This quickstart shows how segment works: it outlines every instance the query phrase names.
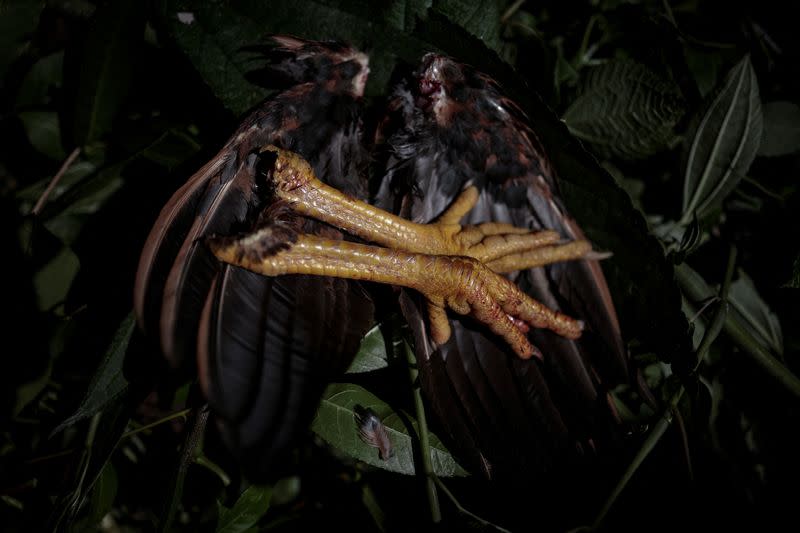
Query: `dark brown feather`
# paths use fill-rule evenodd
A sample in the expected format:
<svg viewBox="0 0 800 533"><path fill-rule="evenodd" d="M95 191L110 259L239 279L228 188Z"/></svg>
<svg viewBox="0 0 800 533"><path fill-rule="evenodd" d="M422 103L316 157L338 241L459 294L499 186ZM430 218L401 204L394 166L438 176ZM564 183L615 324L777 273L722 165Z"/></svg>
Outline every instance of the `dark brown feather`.
<svg viewBox="0 0 800 533"><path fill-rule="evenodd" d="M454 443L471 434L481 448L470 455L472 468L484 471L487 459L493 475L517 475L522 471L542 471L556 464L572 463L583 453L614 439L616 423L605 402L605 387L625 379L627 361L614 308L599 264L595 261L576 261L516 274L513 279L530 294L549 306L585 319L590 331L581 342L569 341L546 331L532 330L531 339L544 353L545 362L519 360L487 331L462 318L451 319L453 335L447 344L434 348L419 320L411 324L418 344L426 348L417 356L427 359L431 375L421 379L439 417L450 421L446 427ZM483 74L441 56L428 55L416 74L398 87L389 108L393 113L377 137L388 139L387 169L375 203L420 222L433 221L468 184L476 185L481 192L477 206L465 217L464 223L505 222L532 229L556 229L566 239L582 238L582 233L560 200L555 175L542 147L521 110L502 95L496 84ZM446 402L436 397L443 391L451 391L455 401ZM446 372L439 371L437 360L443 361ZM593 333L601 342L590 343Z"/></svg>
<svg viewBox="0 0 800 533"><path fill-rule="evenodd" d="M219 153L178 191L162 211L143 249L135 290L136 312L141 326L150 335L159 335L164 354L177 366L196 356L202 386L224 437L252 479L265 476L309 423L330 373L342 370L373 321L373 304L359 283L327 278L296 276L269 278L218 262L208 248L207 238L231 236L263 224L296 225L294 231L325 234L328 238L341 238L341 233L302 219L282 220L280 206L274 207L269 180L259 167L261 147L271 144L300 153L312 164L319 178L355 196L364 196L366 156L361 141L360 99L366 68L366 56L345 45L277 38L282 67L289 70L291 86L260 106L246 119Z"/></svg>

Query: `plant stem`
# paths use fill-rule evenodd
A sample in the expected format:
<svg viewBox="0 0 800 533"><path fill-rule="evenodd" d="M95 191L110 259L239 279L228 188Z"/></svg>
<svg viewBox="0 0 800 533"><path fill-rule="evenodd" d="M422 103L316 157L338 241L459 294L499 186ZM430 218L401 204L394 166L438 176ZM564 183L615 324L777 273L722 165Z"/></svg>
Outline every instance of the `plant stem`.
<svg viewBox="0 0 800 533"><path fill-rule="evenodd" d="M127 432L122 435L121 439L125 439L141 432L145 431L174 419L187 416L192 410L192 408L187 408L166 416L149 424L143 426Z"/></svg>
<svg viewBox="0 0 800 533"><path fill-rule="evenodd" d="M731 339L750 356L755 363L775 378L791 393L795 396L800 397L800 379L794 374L773 355L760 344L734 314L730 314L725 318L724 329ZM710 287L685 263L675 268L677 280L682 290L690 300L699 301L706 299L711 291Z"/></svg>
<svg viewBox="0 0 800 533"><path fill-rule="evenodd" d="M438 477L434 475L433 479L438 487L443 491L460 513L467 515L485 527L491 527L506 533L510 533L509 531L478 516L464 508L452 493Z"/></svg>
<svg viewBox="0 0 800 533"><path fill-rule="evenodd" d="M184 417L192 411L191 407L174 413L173 413L151 423L136 429L126 432L120 437L120 441L152 428L179 417ZM76 452L78 448L68 448L63 450L46 455L30 459L25 461L26 464L33 464L67 456Z"/></svg>
<svg viewBox="0 0 800 533"><path fill-rule="evenodd" d="M524 4L525 0L517 0L509 7L501 17L500 22L502 24L506 24L511 17L517 12L520 7Z"/></svg>
<svg viewBox="0 0 800 533"><path fill-rule="evenodd" d="M209 410L207 404L195 412L195 416L185 440L176 473L170 488L169 498L163 513L159 531L164 532L169 531L182 498L184 483L189 465L194 463L197 456L199 447L202 442L209 415Z"/></svg>
<svg viewBox="0 0 800 533"><path fill-rule="evenodd" d="M36 203L31 211L32 215L37 216L43 208L52 192L55 187L80 153L80 148L75 148L67 157Z"/></svg>
<svg viewBox="0 0 800 533"><path fill-rule="evenodd" d="M410 380L414 399L415 412L418 423L419 431L419 438L422 461L422 467L425 478L427 499L429 504L431 516L433 523L439 523L441 520L441 513L439 505L431 459L429 437L422 396L418 380L418 375L417 362L414 354L408 343L404 342L404 347L408 363Z"/></svg>
<svg viewBox="0 0 800 533"><path fill-rule="evenodd" d="M610 495L605 502L594 522L592 528L597 529L619 496L643 462L653 450L672 423L673 417L681 398L685 392L685 387L681 386L672 397L659 420L649 434ZM712 344L716 339L721 331L726 319L728 306L727 300L736 262L737 252L736 246L732 246L729 253L724 281L719 294L720 304L696 352L697 359L695 372L704 359Z"/></svg>

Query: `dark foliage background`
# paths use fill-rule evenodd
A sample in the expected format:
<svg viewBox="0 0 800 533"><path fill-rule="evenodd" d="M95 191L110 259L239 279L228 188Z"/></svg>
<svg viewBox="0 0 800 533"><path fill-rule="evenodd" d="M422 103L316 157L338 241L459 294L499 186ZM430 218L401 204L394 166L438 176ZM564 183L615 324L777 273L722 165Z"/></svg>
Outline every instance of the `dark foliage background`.
<svg viewBox="0 0 800 533"><path fill-rule="evenodd" d="M780 2L737 3L694 0L478 1L462 0L167 1L1 0L0 7L0 213L5 273L0 380L0 522L7 531L273 531L320 527L350 530L493 529L564 531L593 525L607 531L796 527L799 463L797 449L800 331L800 194L800 48L792 15ZM400 323L390 317L368 334L349 374L327 391L308 436L271 485L249 487L208 423L191 375L172 373L150 342L139 335L130 314L133 278L141 246L159 210L175 189L219 148L245 112L270 93L258 84L259 57L247 49L277 32L312 38L341 38L371 52L368 101L378 107L397 65L412 64L427 50L441 50L492 74L530 116L559 172L567 203L598 248L615 253L604 264L634 360L664 406L654 411L625 386L613 392L630 432L626 448L594 495L568 502L575 512L548 524L539 521L536 500L523 509L504 506L502 488L465 475L430 419L433 468L441 481L435 506L419 472L419 409L415 406ZM383 417L399 453L389 462L357 439L352 417L355 404L371 407ZM431 508L442 513L441 523L432 523Z"/></svg>

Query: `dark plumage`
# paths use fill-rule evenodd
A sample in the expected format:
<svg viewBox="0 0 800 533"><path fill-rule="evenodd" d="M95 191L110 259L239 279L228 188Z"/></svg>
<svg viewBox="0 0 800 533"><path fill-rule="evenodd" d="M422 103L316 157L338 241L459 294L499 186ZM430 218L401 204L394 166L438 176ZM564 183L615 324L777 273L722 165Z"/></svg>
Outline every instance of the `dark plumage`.
<svg viewBox="0 0 800 533"><path fill-rule="evenodd" d="M567 462L572 463L588 452L613 440L618 426L606 399L607 388L627 378L627 360L614 307L598 261L582 260L555 264L519 273L512 278L532 296L547 305L586 320L588 327L581 340L573 341L544 330L532 330L529 337L544 353L544 362L519 359L483 327L469 320L451 318L453 337L440 347L429 339L421 308L410 294L404 301L404 312L414 331L423 387L452 441L474 469L489 477L518 476L522 471L539 472ZM475 185L482 191L476 206L462 223L505 222L530 229L554 229L566 239L583 239L582 232L561 202L555 173L525 115L489 77L441 55L428 54L415 74L395 89L380 138L386 139L388 159L376 204L420 222L434 221L466 185Z"/></svg>
<svg viewBox="0 0 800 533"><path fill-rule="evenodd" d="M233 243L240 247L224 260L234 262L246 256L252 264L281 253L310 234L334 240L344 237L333 227L299 216L273 197L286 192L270 172L268 145L299 153L309 162L320 179L354 197L365 197L367 156L362 137L360 100L368 70L366 56L344 45L278 37L270 73L291 85L258 108L241 126L220 152L176 193L159 216L142 254L134 298L140 327L160 340L163 352L177 366L196 356L201 383L227 442L244 464L251 479L264 476L310 421L325 382L355 350L373 319L373 302L359 283L338 278L291 275L267 277L216 260L211 249ZM512 279L545 306L581 317L589 326L579 342L546 330L531 329L530 338L545 358L522 360L507 343L470 318L450 318L452 335L439 346L431 338L427 312L415 293L404 291L399 304L413 331L422 386L452 446L469 469L488 478L519 477L536 480L535 474L578 463L585 454L614 440L618 425L606 399L607 386L627 378L626 357L614 308L598 261L591 259L556 264L515 274ZM396 89L378 136L389 155L377 199L379 206L419 222L431 222L469 185L476 185L481 195L463 223L502 222L533 230L552 229L569 241L584 238L560 199L554 172L523 112L486 76L442 56L427 55L417 73ZM502 323L514 311L498 307L489 324ZM484 271L522 298L517 289L480 264ZM332 270L288 270L324 273L327 277ZM308 197L292 197L296 207ZM508 325L525 343L524 333ZM371 220L385 216L372 210Z"/></svg>
<svg viewBox="0 0 800 533"><path fill-rule="evenodd" d="M253 229L256 218L269 224L277 214L264 173L259 171L260 149L269 144L300 153L312 164L319 178L357 197L365 195L365 156L361 136L361 95L368 70L366 56L346 45L276 37L271 53L282 78L290 86L258 107L243 123L216 156L186 182L161 211L142 252L135 288L135 308L140 327L159 340L164 353L176 367L196 357L203 387L225 437L237 455L248 463L248 474L255 478L262 476L299 433L307 428L328 375L353 354L373 319L372 301L357 282L308 276L269 278L218 262L204 242L211 235L227 236ZM286 232L322 233L329 238L342 238L339 232L295 216L281 222Z"/></svg>

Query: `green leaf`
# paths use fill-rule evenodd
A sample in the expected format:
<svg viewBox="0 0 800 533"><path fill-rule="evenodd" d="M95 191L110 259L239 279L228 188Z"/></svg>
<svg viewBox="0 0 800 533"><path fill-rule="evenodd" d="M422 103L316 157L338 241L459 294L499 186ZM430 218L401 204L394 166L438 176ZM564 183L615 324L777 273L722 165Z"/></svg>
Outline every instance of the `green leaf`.
<svg viewBox="0 0 800 533"><path fill-rule="evenodd" d="M402 418L410 420L415 432L417 431L417 422L404 414L403 418L388 405L362 387L352 384L333 384L326 389L311 428L318 435L332 446L358 460L382 469L409 475L415 474L414 452L414 442L417 438L416 434L412 437ZM385 461L379 458L378 451L361 440L354 413L360 408L372 410L382 420L392 443L394 454L391 458ZM431 459L434 472L441 477L468 475L456 462L452 455L435 435L430 434Z"/></svg>
<svg viewBox="0 0 800 533"><path fill-rule="evenodd" d="M122 396L128 390L128 383L122 372L124 360L128 345L135 328L135 319L132 311L121 323L112 340L104 358L94 375L90 384L86 395L76 412L56 427L51 434L55 434L79 421L99 413Z"/></svg>
<svg viewBox="0 0 800 533"><path fill-rule="evenodd" d="M759 156L778 156L791 154L800 150L800 106L791 102L779 101L765 104L763 108L764 120L764 136L758 152Z"/></svg>
<svg viewBox="0 0 800 533"><path fill-rule="evenodd" d="M80 268L80 261L71 248L64 246L61 251L34 275L34 281L39 309L44 311L52 309L65 300L72 284Z"/></svg>
<svg viewBox="0 0 800 533"><path fill-rule="evenodd" d="M0 3L0 78L4 78L7 70L11 63L18 57L25 47L30 35L38 25L40 14L44 6L44 1L28 0L5 0Z"/></svg>
<svg viewBox="0 0 800 533"><path fill-rule="evenodd" d="M35 106L45 106L52 103L50 96L52 89L61 86L64 57L64 50L50 54L42 58L33 65L26 75L17 93L15 106L17 109Z"/></svg>
<svg viewBox="0 0 800 533"><path fill-rule="evenodd" d="M501 12L499 3L494 1L458 0L433 0L433 7L452 22L479 39L490 49L499 52L501 46L500 35L500 22Z"/></svg>
<svg viewBox="0 0 800 533"><path fill-rule="evenodd" d="M267 486L252 485L243 492L232 508L228 508L217 502L219 516L216 529L216 533L237 533L246 531L255 526L258 521L269 509L272 489Z"/></svg>
<svg viewBox="0 0 800 533"><path fill-rule="evenodd" d="M30 144L40 153L52 159L59 160L63 160L66 156L62 143L58 115L55 111L25 111L18 114L26 133Z"/></svg>
<svg viewBox="0 0 800 533"><path fill-rule="evenodd" d="M268 92L247 82L245 74L256 66L248 62L248 56L241 51L242 47L258 43L269 29L260 27L252 18L238 14L233 6L221 5L219 1L205 3L186 1L171 1L164 4L163 15L170 33L212 90L228 109L238 116L264 98ZM264 10L271 10L273 6L264 5Z"/></svg>
<svg viewBox="0 0 800 533"><path fill-rule="evenodd" d="M757 80L749 56L745 56L726 76L721 88L710 101L687 136L692 142L687 148L684 185L683 222L688 221L695 211L700 219L719 204L747 173L761 142L763 125L763 120Z"/></svg>
<svg viewBox="0 0 800 533"><path fill-rule="evenodd" d="M783 338L779 321L777 317L759 295L751 278L744 272L740 270L738 279L731 284L729 299L734 312L738 314L741 320L749 325L753 333L764 343L766 347L779 355L783 355Z"/></svg>
<svg viewBox="0 0 800 533"><path fill-rule="evenodd" d="M126 96L133 74L139 48L143 42L145 24L142 1L134 0L118 0L100 5L94 15L88 31L81 64L75 105L74 144L81 146L102 138L111 128L112 122Z"/></svg>
<svg viewBox="0 0 800 533"><path fill-rule="evenodd" d="M572 133L591 144L594 150L605 157L618 157L632 160L646 158L668 147L675 138L674 128L684 113L683 99L676 84L662 79L643 65L629 60L616 60L591 69L582 83L577 97L568 108L563 117Z"/></svg>
<svg viewBox="0 0 800 533"><path fill-rule="evenodd" d="M359 350L350 366L347 370L347 373L357 373L368 372L389 366L388 365L388 356L385 341L379 325L376 325L366 333L361 342Z"/></svg>

